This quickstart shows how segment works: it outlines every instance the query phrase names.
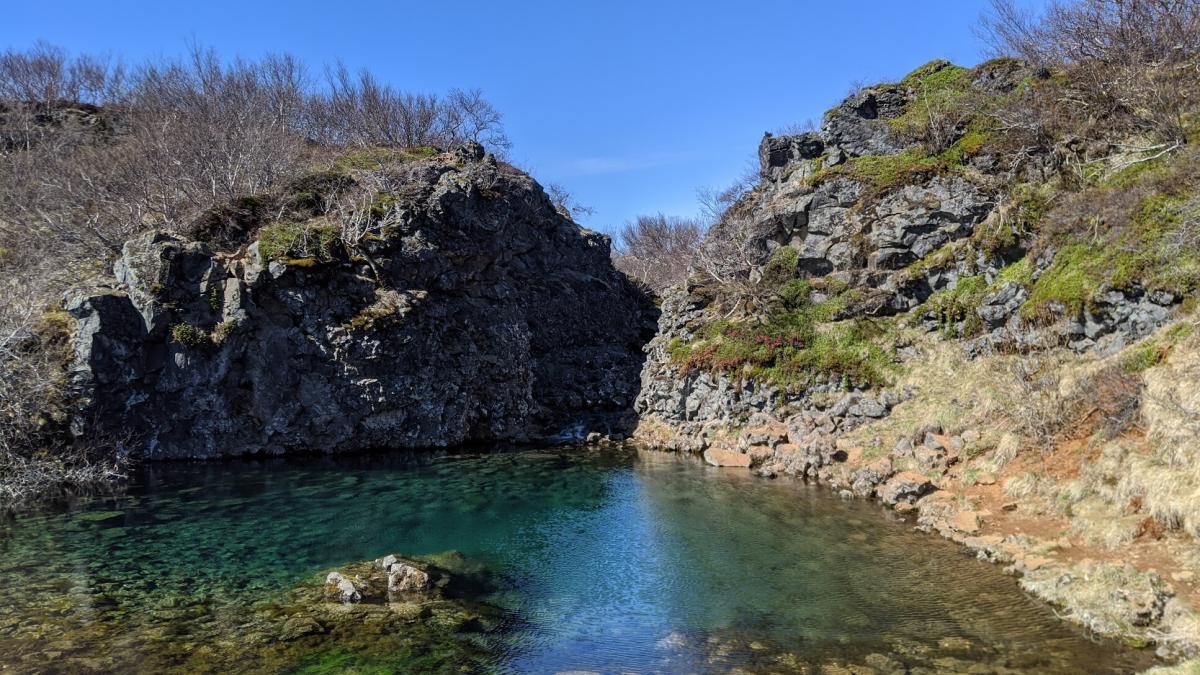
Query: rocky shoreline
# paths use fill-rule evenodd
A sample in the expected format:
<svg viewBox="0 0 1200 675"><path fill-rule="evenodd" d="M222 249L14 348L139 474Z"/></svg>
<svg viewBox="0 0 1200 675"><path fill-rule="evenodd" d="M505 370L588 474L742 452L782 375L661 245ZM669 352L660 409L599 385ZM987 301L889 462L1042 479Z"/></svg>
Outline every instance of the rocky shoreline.
<svg viewBox="0 0 1200 675"><path fill-rule="evenodd" d="M785 425L764 416L753 421L766 423L746 429L736 436L739 445L711 445L697 455L709 465L752 471L764 479L785 475L808 478L847 499L871 498L907 517L916 528L959 543L983 560L1003 566L1005 572L1016 576L1022 589L1057 608L1062 619L1082 626L1099 636L1119 640L1134 648L1156 645L1158 656L1169 659L1195 656L1200 650L1196 642L1161 638L1179 634L1192 635L1198 620L1190 602L1176 597L1175 587L1157 571L1140 569L1103 551L1101 559L1082 557L1070 537L1049 538L1028 534L1006 524L1003 517L1022 508L1020 500L1004 501L1001 513L981 506L956 485L929 478L926 474L908 470L894 471L889 461L864 461L860 454L832 450L823 459L819 453L802 456L788 440ZM945 447L961 444L961 438L930 434L929 443L918 446L914 453L953 463L959 458ZM636 431L634 438L648 449L665 449L661 427ZM1174 584L1195 579L1188 573L1174 575ZM681 437L682 444L695 445L695 437ZM995 478L985 476L982 484L995 486ZM1043 525L1054 527L1053 521L1042 521Z"/></svg>

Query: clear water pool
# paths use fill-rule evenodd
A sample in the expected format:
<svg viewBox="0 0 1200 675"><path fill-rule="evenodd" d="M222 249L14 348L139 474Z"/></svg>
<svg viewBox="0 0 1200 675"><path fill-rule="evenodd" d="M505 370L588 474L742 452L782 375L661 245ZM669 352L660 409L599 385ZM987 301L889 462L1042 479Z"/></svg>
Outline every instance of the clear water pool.
<svg viewBox="0 0 1200 675"><path fill-rule="evenodd" d="M511 621L484 642L492 668L502 672L725 672L736 667L783 672L866 663L884 671L901 665L943 672L1127 672L1149 664L1149 655L1090 640L1082 632L1057 620L1050 609L1021 593L1013 579L871 503L839 499L823 488L788 480L767 481L736 470L710 468L686 458L662 453L596 453L564 449L423 457L393 455L195 464L155 464L141 468L124 496L92 502L81 509L24 516L0 527L0 670L204 670L200 655L250 629L254 604L329 568L390 553L417 555L456 550L490 569L497 583L484 599L503 608ZM403 657L358 659L351 649L332 659L298 659L285 669L329 672L346 669L406 670ZM245 671L263 667L249 659Z"/></svg>

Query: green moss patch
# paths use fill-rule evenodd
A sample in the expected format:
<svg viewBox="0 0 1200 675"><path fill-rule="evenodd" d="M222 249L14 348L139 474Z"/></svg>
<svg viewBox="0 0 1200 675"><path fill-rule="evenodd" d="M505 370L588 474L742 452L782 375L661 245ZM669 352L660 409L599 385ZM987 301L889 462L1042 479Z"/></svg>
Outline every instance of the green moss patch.
<svg viewBox="0 0 1200 675"><path fill-rule="evenodd" d="M1128 289L1136 287L1151 291L1161 290L1187 296L1200 288L1200 250L1193 246L1180 245L1179 231L1200 216L1200 207L1196 200L1159 193L1141 199L1130 226L1106 232L1107 237L1086 239L1078 233L1058 249L1051 265L1033 285L1030 298L1021 311L1028 318L1042 313L1053 303L1060 304L1069 311L1077 311L1087 306L1102 288Z"/></svg>
<svg viewBox="0 0 1200 675"><path fill-rule="evenodd" d="M280 221L264 227L259 234L259 252L267 260L286 259L308 259L324 262L334 259L335 247L340 240L340 229L335 225L323 219L314 219L306 222Z"/></svg>
<svg viewBox="0 0 1200 675"><path fill-rule="evenodd" d="M724 372L763 380L794 390L819 382L838 378L847 386L873 386L886 382L896 369L891 352L880 344L884 331L882 323L865 320L831 322L853 291L848 288L822 303L810 300L810 285L804 280L790 280L780 290L787 294L779 309L763 320L718 321L703 327L692 342L673 341L667 348L672 360L684 370L704 370Z"/></svg>
<svg viewBox="0 0 1200 675"><path fill-rule="evenodd" d="M950 337L971 337L982 332L983 324L976 311L980 306L983 298L991 288L983 275L961 278L956 284L949 288L938 291L926 301L925 306L934 314L944 334Z"/></svg>

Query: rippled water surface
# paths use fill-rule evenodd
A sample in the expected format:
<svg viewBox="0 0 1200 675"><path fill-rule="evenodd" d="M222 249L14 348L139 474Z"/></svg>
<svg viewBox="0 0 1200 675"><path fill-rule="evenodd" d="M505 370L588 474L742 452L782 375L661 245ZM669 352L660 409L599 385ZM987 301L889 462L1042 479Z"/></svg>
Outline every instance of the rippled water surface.
<svg viewBox="0 0 1200 675"><path fill-rule="evenodd" d="M824 489L786 480L765 481L743 471L712 469L685 458L656 453L601 455L564 449L425 458L363 457L322 460L152 465L142 470L126 496L76 510L21 518L0 527L0 670L147 670L165 643L193 654L220 647L213 634L252 632L251 609L255 603L332 567L391 553L418 555L456 550L494 571L498 582L486 600L502 607L512 619L484 644L500 672L723 672L735 667L783 672L868 662L883 672L903 665L941 672L1126 672L1147 664L1147 655L1092 642L1020 592L1013 578L866 502L839 500ZM299 662L296 667L327 671L357 663L350 652L339 661ZM400 658L373 664L404 670Z"/></svg>

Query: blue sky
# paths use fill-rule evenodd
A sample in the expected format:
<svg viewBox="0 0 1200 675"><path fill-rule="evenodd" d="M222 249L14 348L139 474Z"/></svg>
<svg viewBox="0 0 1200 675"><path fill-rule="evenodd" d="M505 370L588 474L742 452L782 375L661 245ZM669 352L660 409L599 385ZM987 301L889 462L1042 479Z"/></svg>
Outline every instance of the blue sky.
<svg viewBox="0 0 1200 675"><path fill-rule="evenodd" d="M510 158L544 183L559 183L596 212L581 221L606 232L640 213L694 214L697 187L726 185L743 172L764 132L815 119L845 95L852 83L894 79L938 56L969 66L985 58L985 47L971 31L986 0L813 2L607 1L508 2L464 0L393 1L371 0L266 2L211 0L203 2L21 1L8 5L0 31L0 46L24 47L41 38L74 52L109 52L130 62L182 53L193 38L227 57L290 51L318 72L323 64L340 58L351 68L367 67L398 87L424 91L480 87L502 112L513 146Z"/></svg>

